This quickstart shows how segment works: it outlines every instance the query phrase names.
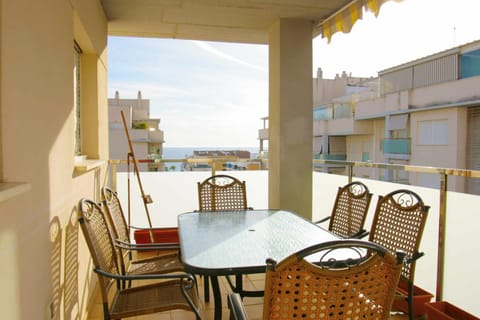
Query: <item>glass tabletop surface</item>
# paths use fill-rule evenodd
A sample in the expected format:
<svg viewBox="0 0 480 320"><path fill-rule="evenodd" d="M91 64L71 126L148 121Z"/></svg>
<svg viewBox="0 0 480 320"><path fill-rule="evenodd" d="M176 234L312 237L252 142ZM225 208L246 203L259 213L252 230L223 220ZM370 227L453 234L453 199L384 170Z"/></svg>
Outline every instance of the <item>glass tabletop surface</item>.
<svg viewBox="0 0 480 320"><path fill-rule="evenodd" d="M284 210L248 210L244 211L224 212L195 212L178 215L178 221L182 258L186 268L192 271L213 272L217 274L231 274L238 270L258 271L265 267L265 260L269 258L280 261L295 252L317 243L338 239L335 235L295 214Z"/></svg>

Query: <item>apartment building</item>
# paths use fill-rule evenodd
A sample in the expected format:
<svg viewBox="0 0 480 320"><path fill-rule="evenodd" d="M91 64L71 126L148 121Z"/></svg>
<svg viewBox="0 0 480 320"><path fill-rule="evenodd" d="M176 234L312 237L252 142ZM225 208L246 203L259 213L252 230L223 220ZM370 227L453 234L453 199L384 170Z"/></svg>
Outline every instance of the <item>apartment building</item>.
<svg viewBox="0 0 480 320"><path fill-rule="evenodd" d="M142 93L139 91L136 99L129 99L121 98L118 90L113 98L108 99L109 113L109 150L111 159L126 160L130 149L121 114L123 112L134 152L136 160L148 160L138 164L139 171L161 171L165 170L164 164L159 162L155 162L156 159L161 159L163 155L164 132L159 129L160 119L150 118L150 99L142 99ZM118 166L118 171L127 171L127 166L123 164Z"/></svg>
<svg viewBox="0 0 480 320"><path fill-rule="evenodd" d="M371 134L361 134L354 130L346 137L347 160L356 161L370 161L406 165L432 166L448 168L480 169L480 154L479 149L480 137L477 133L480 98L480 41L475 41L378 72L379 93L377 97L359 97L354 100L352 123L365 123L371 126ZM413 183L428 187L439 187L440 181L428 173L413 175L404 172L392 177L392 172L385 171L382 178L388 181L403 180L408 183ZM480 187L468 178L458 178L449 182L452 190L480 194ZM329 130L323 132L333 136L337 133Z"/></svg>
<svg viewBox="0 0 480 320"><path fill-rule="evenodd" d="M353 77L345 72L333 79L323 79L321 69L313 80L313 159L373 162L406 165L431 166L449 168L480 169L480 41L475 41L380 71L377 78L365 78ZM380 171L364 167L355 174L365 178L373 178L438 188L440 183L438 177L426 173L413 175L401 170L392 171L388 170ZM451 190L476 194L480 194L480 184L474 179L458 178L448 182ZM340 173L345 170L344 166L328 164L315 164L316 170ZM266 118L262 118L265 126L259 130L259 139L262 145L268 138L268 129L265 125Z"/></svg>
<svg viewBox="0 0 480 320"><path fill-rule="evenodd" d="M334 79L324 79L320 68L317 73L317 78L313 78L313 100L314 104L313 111L314 128L313 149L314 157L318 159L333 160L346 160L346 136L350 134L367 134L371 133L371 125L364 123L353 123L354 113L354 106L355 100L361 97L370 97L375 96L378 89L378 82L377 78L368 78L354 77L344 71L341 75L337 75ZM334 122L330 120L338 120Z"/></svg>

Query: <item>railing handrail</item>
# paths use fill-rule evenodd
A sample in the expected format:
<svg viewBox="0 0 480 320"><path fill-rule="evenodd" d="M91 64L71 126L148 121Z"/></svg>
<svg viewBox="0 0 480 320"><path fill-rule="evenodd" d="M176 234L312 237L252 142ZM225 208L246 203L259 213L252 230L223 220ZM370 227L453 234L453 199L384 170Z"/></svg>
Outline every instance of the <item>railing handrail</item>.
<svg viewBox="0 0 480 320"><path fill-rule="evenodd" d="M352 161L334 160L326 160L314 159L313 162L323 164L331 164L342 165L350 167L359 167L378 168L382 169L403 170L408 172L425 173L456 176L463 177L480 178L480 170L475 170L452 168L447 168L427 166L409 165L391 164L385 163L363 162Z"/></svg>
<svg viewBox="0 0 480 320"><path fill-rule="evenodd" d="M430 166L407 165L380 163L355 161L339 160L330 160L314 159L312 158L313 163L324 164L330 164L341 165L351 167L362 167L397 170L403 170L408 172L425 173L447 175L463 177L480 178L480 170L476 170L453 168L434 167ZM173 162L178 163L210 163L230 161L241 162L258 162L265 163L269 160L259 158L245 159L234 157L213 157L209 158L183 158L161 159L137 159L137 162L142 163L169 163ZM127 164L127 160L121 159L108 159L109 163L114 165L123 164Z"/></svg>

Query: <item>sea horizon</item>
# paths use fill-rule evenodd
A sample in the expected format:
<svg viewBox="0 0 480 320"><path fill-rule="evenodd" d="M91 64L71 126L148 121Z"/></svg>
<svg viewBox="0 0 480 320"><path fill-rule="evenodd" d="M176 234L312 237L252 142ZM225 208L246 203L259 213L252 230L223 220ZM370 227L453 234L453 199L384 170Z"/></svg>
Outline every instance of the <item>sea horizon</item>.
<svg viewBox="0 0 480 320"><path fill-rule="evenodd" d="M250 151L250 158L256 158L259 152L259 147L245 146L235 147L163 147L163 159L183 159L192 156L194 151L205 150L219 150L226 151L235 150L239 150ZM182 163L169 162L171 163L165 164L170 168L175 166L175 170L170 171L181 171Z"/></svg>

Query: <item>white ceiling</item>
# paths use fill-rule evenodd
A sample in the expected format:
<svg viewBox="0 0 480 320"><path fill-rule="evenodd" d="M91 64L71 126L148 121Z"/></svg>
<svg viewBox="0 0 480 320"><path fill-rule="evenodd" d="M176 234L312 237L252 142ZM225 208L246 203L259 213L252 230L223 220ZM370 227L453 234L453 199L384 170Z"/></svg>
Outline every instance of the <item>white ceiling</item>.
<svg viewBox="0 0 480 320"><path fill-rule="evenodd" d="M265 44L268 43L268 29L279 18L293 18L310 19L312 23L312 37L318 34L319 30L314 26L355 0L100 0L109 21L108 26L109 35L131 36L186 39Z"/></svg>

